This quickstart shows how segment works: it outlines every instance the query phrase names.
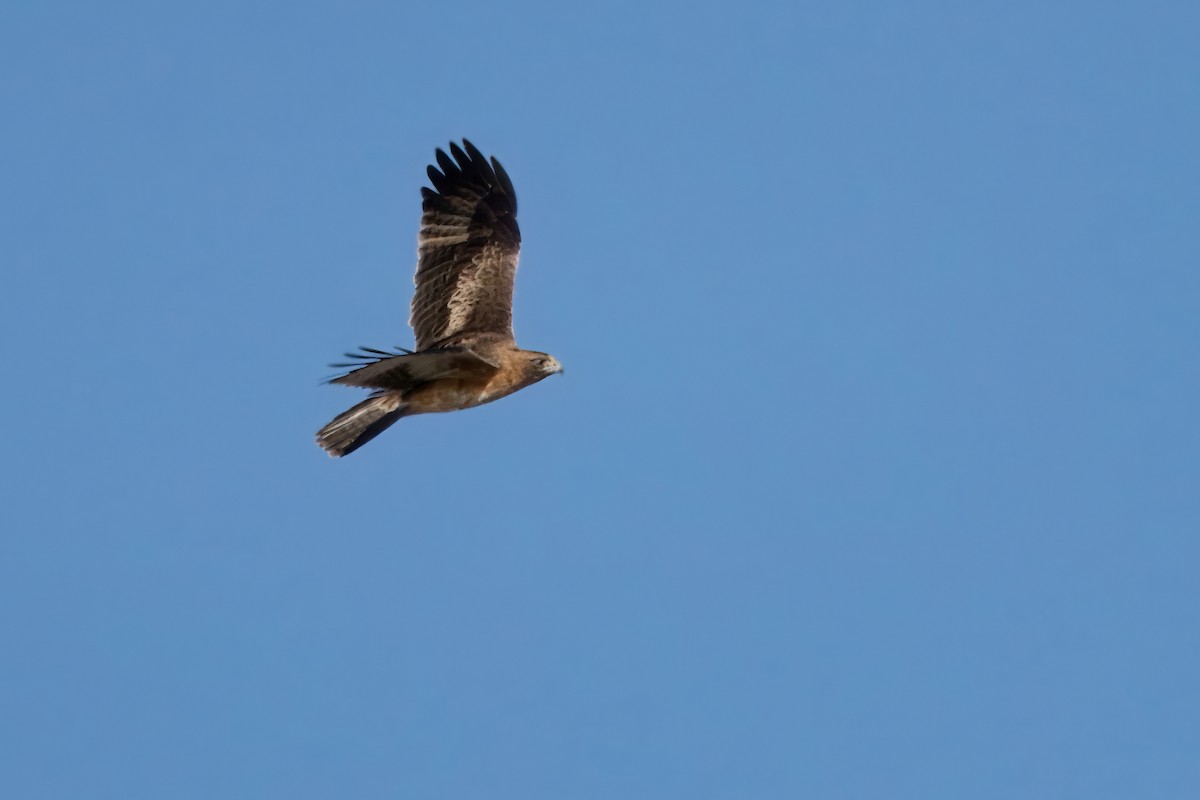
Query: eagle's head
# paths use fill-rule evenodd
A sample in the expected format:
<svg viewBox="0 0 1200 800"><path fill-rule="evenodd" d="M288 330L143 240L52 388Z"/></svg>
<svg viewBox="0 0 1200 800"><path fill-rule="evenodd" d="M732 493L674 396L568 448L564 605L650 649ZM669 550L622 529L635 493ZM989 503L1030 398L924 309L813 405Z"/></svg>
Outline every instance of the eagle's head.
<svg viewBox="0 0 1200 800"><path fill-rule="evenodd" d="M550 375L562 373L563 369L560 363L553 357L548 354L532 351L528 351L528 357L527 368L531 377L535 380L540 380Z"/></svg>

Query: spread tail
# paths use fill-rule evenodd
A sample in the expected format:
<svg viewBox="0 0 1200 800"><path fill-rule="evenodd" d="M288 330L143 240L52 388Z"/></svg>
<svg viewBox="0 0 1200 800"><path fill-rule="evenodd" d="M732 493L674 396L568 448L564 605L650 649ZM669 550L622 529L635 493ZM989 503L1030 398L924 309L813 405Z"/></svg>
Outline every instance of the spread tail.
<svg viewBox="0 0 1200 800"><path fill-rule="evenodd" d="M328 452L331 457L340 457L353 452L385 430L403 416L405 407L400 395L392 393L372 397L354 406L336 417L318 432L316 438L317 443Z"/></svg>

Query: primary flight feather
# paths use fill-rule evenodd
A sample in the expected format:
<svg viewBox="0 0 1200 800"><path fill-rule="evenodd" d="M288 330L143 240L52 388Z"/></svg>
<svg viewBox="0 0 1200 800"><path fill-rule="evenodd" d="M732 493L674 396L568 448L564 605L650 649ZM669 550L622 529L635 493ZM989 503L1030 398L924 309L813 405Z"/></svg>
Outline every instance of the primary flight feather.
<svg viewBox="0 0 1200 800"><path fill-rule="evenodd" d="M512 295L521 239L516 217L517 201L511 180L495 157L489 160L465 138L460 146L451 142L448 153L436 150L437 165L427 169L433 189L422 187L422 215L410 322L415 334L415 350L391 353L369 347L348 355L351 363L333 365L352 369L329 382L372 389L371 397L339 415L317 433L317 443L335 458L353 452L404 416L471 408L503 397L563 370L557 361L546 353L519 349L512 331Z"/></svg>

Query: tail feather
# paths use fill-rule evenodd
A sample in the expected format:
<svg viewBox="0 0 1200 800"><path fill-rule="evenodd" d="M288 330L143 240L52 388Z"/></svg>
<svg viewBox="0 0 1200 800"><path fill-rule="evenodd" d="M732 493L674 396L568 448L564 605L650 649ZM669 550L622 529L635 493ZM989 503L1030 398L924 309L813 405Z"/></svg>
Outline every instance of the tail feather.
<svg viewBox="0 0 1200 800"><path fill-rule="evenodd" d="M354 406L336 417L316 434L317 443L328 452L331 457L340 457L355 451L392 425L404 415L405 405L398 394L390 393L370 398Z"/></svg>

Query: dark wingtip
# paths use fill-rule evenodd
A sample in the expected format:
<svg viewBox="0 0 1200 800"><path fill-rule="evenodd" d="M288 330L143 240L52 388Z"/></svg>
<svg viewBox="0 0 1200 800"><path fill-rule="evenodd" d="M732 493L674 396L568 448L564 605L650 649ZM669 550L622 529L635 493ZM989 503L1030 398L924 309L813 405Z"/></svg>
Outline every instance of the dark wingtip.
<svg viewBox="0 0 1200 800"><path fill-rule="evenodd" d="M491 157L491 165L501 189L511 200L514 215L517 210L517 197L510 178L499 161L495 157Z"/></svg>
<svg viewBox="0 0 1200 800"><path fill-rule="evenodd" d="M470 164L470 160L462 148L456 143L452 141L449 145L449 149L451 154L460 167L464 169Z"/></svg>
<svg viewBox="0 0 1200 800"><path fill-rule="evenodd" d="M449 155L441 147L435 151L437 166L429 165L427 173L434 189L422 189L423 207L427 210L438 207L437 194L448 196L458 194L465 188L487 194L501 195L507 199L508 212L515 217L517 206L517 197L511 179L495 156L490 158L464 136L460 143L452 141L448 146Z"/></svg>
<svg viewBox="0 0 1200 800"><path fill-rule="evenodd" d="M435 158L442 171L448 177L456 176L460 171L459 167L442 149L438 148L435 152ZM450 148L453 150L453 146Z"/></svg>
<svg viewBox="0 0 1200 800"><path fill-rule="evenodd" d="M468 140L464 138L462 141L464 149L472 164L477 167L481 164L486 167L487 163L486 157Z"/></svg>
<svg viewBox="0 0 1200 800"><path fill-rule="evenodd" d="M435 188L437 187L445 181L445 176L432 164L427 166L426 172L428 178Z"/></svg>

